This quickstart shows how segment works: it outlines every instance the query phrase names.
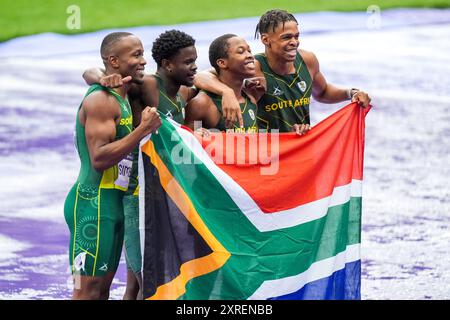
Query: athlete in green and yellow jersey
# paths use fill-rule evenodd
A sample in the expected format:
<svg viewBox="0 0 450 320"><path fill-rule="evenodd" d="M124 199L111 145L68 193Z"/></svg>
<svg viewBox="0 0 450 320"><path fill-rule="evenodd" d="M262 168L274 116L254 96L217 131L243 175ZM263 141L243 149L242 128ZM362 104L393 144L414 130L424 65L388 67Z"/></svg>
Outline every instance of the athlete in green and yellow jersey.
<svg viewBox="0 0 450 320"><path fill-rule="evenodd" d="M259 127L267 130L272 129L278 129L282 132L290 132L295 124L310 124L309 106L312 88L312 80L305 63L299 53L297 53L294 62L295 73L282 76L274 72L269 65L265 54L257 54L255 57L259 64L266 80L267 91L261 98L259 102L260 109L258 115Z"/></svg>
<svg viewBox="0 0 450 320"><path fill-rule="evenodd" d="M119 262L123 239L123 217L122 200L128 186L132 160L130 154L141 139L158 128L162 124L155 108L145 108L142 112L140 126L132 132L132 113L126 97L129 87L128 85L112 90L99 85L93 85L89 89L78 110L76 120L76 144L81 164L80 175L66 198L64 209L65 218L71 234L69 252L75 283L73 299L108 299L110 287ZM106 68L106 74L119 73L123 77L130 76L133 81L142 82L146 62L143 56L143 48L140 40L130 33L116 32L108 35L104 38L101 47L101 55Z"/></svg>
<svg viewBox="0 0 450 320"><path fill-rule="evenodd" d="M310 122L309 109L311 96L320 103L335 103L347 100L357 101L361 107L367 107L370 102L369 96L364 92L354 89L344 89L327 82L320 69L318 60L313 53L299 48L299 32L297 20L293 15L283 10L274 9L267 12L260 18L256 31L265 47L264 54L257 55L255 64L256 76L265 78L267 83L267 92L258 102L258 121L260 129L276 129L282 132L296 131L299 135L309 131ZM232 89L220 82L213 71L199 73L196 78L195 84L198 88L216 93L223 97L222 106L223 113L226 119L233 121L237 119L242 121L239 104L235 96L231 93Z"/></svg>

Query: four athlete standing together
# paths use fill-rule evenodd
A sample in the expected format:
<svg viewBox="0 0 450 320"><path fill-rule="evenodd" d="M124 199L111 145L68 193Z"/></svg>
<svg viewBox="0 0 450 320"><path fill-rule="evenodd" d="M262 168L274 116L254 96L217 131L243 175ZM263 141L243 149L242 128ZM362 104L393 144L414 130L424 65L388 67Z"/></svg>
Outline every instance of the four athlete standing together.
<svg viewBox="0 0 450 320"><path fill-rule="evenodd" d="M128 271L125 299L141 298L139 292L142 284L139 227L137 166L138 144L143 137L156 131L161 124L159 112L194 129L198 120L202 124L196 134L202 135L205 129L239 132L255 132L275 129L281 132L294 132L303 136L310 128L309 108L311 96L319 102L330 103L352 100L367 108L371 100L365 92L352 88L339 88L327 82L319 67L319 62L313 53L300 49L298 23L293 15L283 10L269 10L260 19L256 31L265 47L265 52L254 56L245 40L233 34L222 35L212 42L209 49L209 59L213 69L197 74L195 40L182 31L172 30L162 33L153 43L152 56L158 66L155 75L143 74L146 62L141 41L134 35L124 32L111 33L104 38L100 50L105 69L88 69L83 76L90 86L77 112L76 125L76 145L81 164L79 177L66 198L64 213L71 235L69 255L75 282L73 299L108 299L110 287L118 266L123 244L125 248Z"/></svg>

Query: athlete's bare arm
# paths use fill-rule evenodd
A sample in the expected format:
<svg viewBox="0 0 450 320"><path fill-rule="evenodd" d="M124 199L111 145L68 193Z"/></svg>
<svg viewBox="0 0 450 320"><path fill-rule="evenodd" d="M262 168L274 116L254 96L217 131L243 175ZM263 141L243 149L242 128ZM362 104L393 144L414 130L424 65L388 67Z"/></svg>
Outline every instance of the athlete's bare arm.
<svg viewBox="0 0 450 320"><path fill-rule="evenodd" d="M142 85L139 85L139 96L144 106L150 106L157 107L159 103L159 90L157 81L154 76L149 75L145 75L143 81Z"/></svg>
<svg viewBox="0 0 450 320"><path fill-rule="evenodd" d="M313 81L312 94L315 100L324 103L336 103L349 100L349 89L340 88L332 84L327 82L324 76L321 72L319 62L314 53L304 50L298 50L307 66ZM370 98L366 92L358 91L351 95L352 101L357 101L360 106L367 107L370 103Z"/></svg>
<svg viewBox="0 0 450 320"><path fill-rule="evenodd" d="M106 87L115 88L119 87L128 82L132 80L131 75L124 78L119 74L113 74L106 76L105 74L105 70L100 68L90 68L85 71L82 76L87 84L90 85L97 83L101 85Z"/></svg>
<svg viewBox="0 0 450 320"><path fill-rule="evenodd" d="M197 88L193 87L180 86L179 92L185 101L188 102L195 97L198 93L199 92Z"/></svg>
<svg viewBox="0 0 450 320"><path fill-rule="evenodd" d="M159 116L154 108L146 107L142 113L142 119L140 125L129 134L120 140L114 141L116 134L116 126L117 122L120 118L120 107L115 99L104 92L95 92L87 97L84 101L79 115L81 124L85 126L86 140L92 165L98 171L102 171L120 162L139 142L144 137L148 134L153 132L162 124Z"/></svg>
<svg viewBox="0 0 450 320"><path fill-rule="evenodd" d="M199 93L196 97L190 100L185 109L185 125L193 130L199 128L195 128L195 121L201 121L201 127L206 128L210 128L215 127L220 120L220 114L208 95L203 93Z"/></svg>
<svg viewBox="0 0 450 320"><path fill-rule="evenodd" d="M238 101L233 90L223 83L218 80L217 74L213 67L207 70L197 73L194 84L197 88L209 91L218 95L222 96L222 110L223 116L227 122L233 123L238 122L241 127L243 127L243 121L239 102Z"/></svg>

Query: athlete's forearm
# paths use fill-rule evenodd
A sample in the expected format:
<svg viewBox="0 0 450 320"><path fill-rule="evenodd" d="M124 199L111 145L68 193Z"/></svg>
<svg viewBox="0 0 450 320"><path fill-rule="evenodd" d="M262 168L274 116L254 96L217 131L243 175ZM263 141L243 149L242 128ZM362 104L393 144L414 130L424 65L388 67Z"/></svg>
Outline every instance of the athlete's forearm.
<svg viewBox="0 0 450 320"><path fill-rule="evenodd" d="M194 84L196 88L208 91L216 94L222 96L227 93L233 92L234 93L232 89L218 79L217 75L214 70L205 70L207 71L202 71L197 74L195 78Z"/></svg>
<svg viewBox="0 0 450 320"><path fill-rule="evenodd" d="M99 68L90 68L85 71L82 76L83 76L83 78L88 85L91 85L96 83L100 83L100 79L105 75L103 70Z"/></svg>

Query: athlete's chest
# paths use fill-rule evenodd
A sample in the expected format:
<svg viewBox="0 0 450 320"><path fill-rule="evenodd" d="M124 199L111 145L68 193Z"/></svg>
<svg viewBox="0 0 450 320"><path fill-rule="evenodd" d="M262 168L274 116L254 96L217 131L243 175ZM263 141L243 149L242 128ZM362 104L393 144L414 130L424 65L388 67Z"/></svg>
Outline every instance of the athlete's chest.
<svg viewBox="0 0 450 320"><path fill-rule="evenodd" d="M158 107L158 109L161 113L177 122L182 123L185 117L185 103L179 94L174 98L169 98L164 92L160 92Z"/></svg>
<svg viewBox="0 0 450 320"><path fill-rule="evenodd" d="M274 76L266 77L267 81L267 90L266 95L275 99L283 99L287 97L296 97L301 96L307 94L311 91L311 83L310 79L302 77L298 75L294 75L283 77Z"/></svg>

